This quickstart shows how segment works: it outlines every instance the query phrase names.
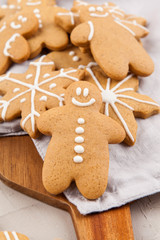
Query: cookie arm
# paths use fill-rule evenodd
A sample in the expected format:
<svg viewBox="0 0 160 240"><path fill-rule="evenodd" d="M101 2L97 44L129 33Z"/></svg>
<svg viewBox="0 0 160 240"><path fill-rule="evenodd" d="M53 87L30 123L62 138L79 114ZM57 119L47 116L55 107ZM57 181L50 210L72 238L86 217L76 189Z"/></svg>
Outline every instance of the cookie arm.
<svg viewBox="0 0 160 240"><path fill-rule="evenodd" d="M5 55L3 56L9 57L13 61L17 63L20 63L28 59L30 51L29 46L25 38L23 37L19 34L15 34L6 42L3 53Z"/></svg>
<svg viewBox="0 0 160 240"><path fill-rule="evenodd" d="M57 15L55 17L56 24L63 28L66 32L71 33L71 32L79 22L79 15L78 13L74 13L70 11L65 11L67 12L61 12L57 13Z"/></svg>
<svg viewBox="0 0 160 240"><path fill-rule="evenodd" d="M125 15L125 19L131 21L137 20L136 21L137 23L143 26L146 26L147 24L147 20L145 18L133 15Z"/></svg>
<svg viewBox="0 0 160 240"><path fill-rule="evenodd" d="M79 25L72 31L71 36L71 41L74 45L82 47L88 47L89 45L91 34L94 31L91 31L91 29L90 24L86 22L87 23L83 23Z"/></svg>
<svg viewBox="0 0 160 240"><path fill-rule="evenodd" d="M126 103L134 109L134 114L136 117L143 118L147 118L151 116L152 115L160 113L160 108L159 104L154 101L153 99L148 96L144 95L134 92L130 92L127 94L126 92L124 99ZM123 99L123 95L120 96L122 96L121 99Z"/></svg>
<svg viewBox="0 0 160 240"><path fill-rule="evenodd" d="M128 20L116 20L116 22L125 28L126 27L132 34L133 35L138 39L146 36L149 34L149 30L147 28L140 24L135 20L130 20L132 21Z"/></svg>
<svg viewBox="0 0 160 240"><path fill-rule="evenodd" d="M38 130L42 133L46 135L50 135L51 136L54 131L54 130L57 126L57 123L59 127L59 123L62 118L61 110L62 112L62 109L66 106L64 106L62 107L53 108L41 114L39 118L37 120L37 124Z"/></svg>
<svg viewBox="0 0 160 240"><path fill-rule="evenodd" d="M112 144L117 143L119 143L123 141L126 135L125 131L124 130L122 126L121 128L121 125L116 122L116 121L109 117L107 117L104 115L103 114L104 119L103 120L103 125L106 137L107 137L108 143Z"/></svg>

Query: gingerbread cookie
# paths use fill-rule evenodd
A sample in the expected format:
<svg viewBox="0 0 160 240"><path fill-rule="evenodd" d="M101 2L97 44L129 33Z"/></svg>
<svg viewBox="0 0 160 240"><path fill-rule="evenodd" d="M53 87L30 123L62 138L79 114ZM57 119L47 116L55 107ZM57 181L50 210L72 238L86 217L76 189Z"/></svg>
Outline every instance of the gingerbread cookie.
<svg viewBox="0 0 160 240"><path fill-rule="evenodd" d="M30 58L33 58L39 54L44 47L45 47L51 50L59 50L63 49L67 46L68 42L68 36L66 32L60 27L55 23L55 17L58 12L64 13L66 10L55 5L55 1L49 0L24 0L22 1L17 1L17 6L34 13L37 18L39 22L39 29L37 33L30 39L29 38L29 43L31 51ZM10 3L12 3L12 0L10 0L9 4Z"/></svg>
<svg viewBox="0 0 160 240"><path fill-rule="evenodd" d="M125 133L122 127L115 121L99 112L102 104L102 98L100 92L93 84L83 81L79 81L70 85L67 90L65 96L65 106L49 110L40 116L38 120L38 128L43 134L52 135L52 137L45 157L43 169L43 183L47 191L53 194L59 194L69 187L70 183L74 180L79 190L83 196L89 199L95 199L101 196L104 192L107 186L109 160L108 143L118 143L124 140Z"/></svg>
<svg viewBox="0 0 160 240"><path fill-rule="evenodd" d="M143 26L135 21L130 21L125 19L125 15L117 7L112 4L97 5L87 4L80 4L79 6L80 1L76 1L74 6L73 11L78 12L80 16L80 20L81 24L74 28L71 34L71 40L73 44L79 47L89 47L95 60L109 77L117 80L121 80L127 76L129 69L134 73L141 76L147 76L151 74L154 69L154 65L151 59L147 53L142 46L136 39L146 36L148 34L148 30Z"/></svg>
<svg viewBox="0 0 160 240"><path fill-rule="evenodd" d="M73 81L77 81L82 78L84 74L84 70L70 69L62 69L59 71L54 71L55 67L53 61L44 56L34 62L31 62L28 69L26 73L21 74L17 74L9 73L0 77L0 92L3 96L0 100L0 121L9 121L22 115L21 126L31 137L35 138L39 136L36 123L38 118L42 112L46 111L47 109L63 105L63 102L65 90Z"/></svg>
<svg viewBox="0 0 160 240"><path fill-rule="evenodd" d="M87 66L89 62L93 62L94 60L90 53L89 52L83 53L80 50L80 49L74 46L69 46L69 47L62 51L55 51L48 54L47 57L48 57L55 62L55 65L56 69L66 68L70 67L77 68L81 65L83 65Z"/></svg>
<svg viewBox="0 0 160 240"><path fill-rule="evenodd" d="M116 121L123 126L126 132L126 137L124 141L129 145L133 145L136 141L137 125L135 117L142 118L147 118L155 114L158 114L160 110L160 106L153 100L149 97L145 95L140 94L136 92L138 90L139 82L136 76L129 74L124 80L118 81L108 78L105 74L95 62L90 62L87 67L85 66L80 66L83 70L85 67L86 71L85 80L95 84L100 91L102 96L103 105L101 110L105 115L110 117Z"/></svg>
<svg viewBox="0 0 160 240"><path fill-rule="evenodd" d="M7 4L9 5L5 4L2 4L4 5L0 5L0 19L5 18L3 17L8 17L12 15L21 10L21 7L19 6L17 6L13 4Z"/></svg>
<svg viewBox="0 0 160 240"><path fill-rule="evenodd" d="M126 137L124 141L129 145L132 145L136 142L137 124L134 117L147 118L154 114L159 113L159 105L150 98L150 97L136 93L138 89L139 83L137 77L132 74L130 74L124 79L119 82L115 80L108 78L101 68L99 67L97 63L93 62L93 59L89 53L85 54L81 53L79 49L75 47L70 47L70 48L58 53L59 52L54 52L47 55L55 62L57 69L70 67L74 67L82 69L86 69L86 72L84 80L92 83L96 85L100 91L102 96L103 104L101 110L101 112L115 120L123 126L126 132ZM73 61L73 56L77 56L78 61ZM72 53L75 52L71 57Z"/></svg>
<svg viewBox="0 0 160 240"><path fill-rule="evenodd" d="M66 32L71 33L71 32L74 28L76 26L79 24L80 24L79 16L79 12L75 13L66 9L66 10L62 12L58 12L55 17L55 22L56 20L57 25L61 26Z"/></svg>
<svg viewBox="0 0 160 240"><path fill-rule="evenodd" d="M18 233L14 232L16 231L11 232L3 231L4 232L0 232L0 240L29 240L29 238L22 234Z"/></svg>
<svg viewBox="0 0 160 240"><path fill-rule="evenodd" d="M5 19L0 22L0 37L1 41L0 48L0 74L2 74L7 70L11 63L12 62L20 63L28 59L28 58L30 54L30 49L27 40L24 38L28 38L31 36L37 31L38 27L38 22L36 18L33 13L25 12L23 11L14 15L9 18Z"/></svg>

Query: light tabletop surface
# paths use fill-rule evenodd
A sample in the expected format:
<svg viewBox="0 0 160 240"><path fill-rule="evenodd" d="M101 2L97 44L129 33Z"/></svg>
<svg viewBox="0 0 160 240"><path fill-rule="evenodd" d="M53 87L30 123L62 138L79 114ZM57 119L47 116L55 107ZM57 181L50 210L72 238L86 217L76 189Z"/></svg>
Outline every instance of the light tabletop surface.
<svg viewBox="0 0 160 240"><path fill-rule="evenodd" d="M4 185L1 181L0 183L0 231L7 230L20 232L24 234L30 238L30 240L71 240L75 240L77 239L70 215L64 211L47 205L13 190ZM134 233L135 240L160 240L160 193L138 200L131 204L131 209L132 221Z"/></svg>

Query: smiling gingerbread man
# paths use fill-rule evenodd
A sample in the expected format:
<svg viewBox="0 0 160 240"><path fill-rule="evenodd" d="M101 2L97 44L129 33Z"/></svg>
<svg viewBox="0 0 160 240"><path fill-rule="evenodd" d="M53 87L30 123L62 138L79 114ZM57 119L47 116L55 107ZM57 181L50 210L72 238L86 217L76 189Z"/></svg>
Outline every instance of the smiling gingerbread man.
<svg viewBox="0 0 160 240"><path fill-rule="evenodd" d="M102 104L102 98L98 89L91 83L78 81L70 85L66 91L65 100L66 105L59 108L49 110L40 116L38 120L38 127L41 132L47 135L52 135L52 137L46 155L43 168L43 183L47 191L53 194L58 194L67 189L72 181L75 181L78 188L82 195L89 199L95 199L101 196L104 192L107 186L109 162L109 158L108 143L120 143L125 137L125 133L122 127L115 121L99 112Z"/></svg>

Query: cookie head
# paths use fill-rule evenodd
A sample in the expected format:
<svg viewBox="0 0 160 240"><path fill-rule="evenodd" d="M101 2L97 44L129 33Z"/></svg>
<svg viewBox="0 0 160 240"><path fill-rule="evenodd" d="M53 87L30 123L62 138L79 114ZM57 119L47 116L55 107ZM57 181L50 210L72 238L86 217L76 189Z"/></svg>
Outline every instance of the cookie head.
<svg viewBox="0 0 160 240"><path fill-rule="evenodd" d="M110 3L106 3L102 5L88 4L79 4L79 3L77 0L72 9L73 11L77 11L79 12L81 21L87 21L95 19L100 19L108 17L110 15L112 16L114 13L114 18L116 17L120 17L120 18L124 16L124 15L123 11L118 8L119 7L114 4Z"/></svg>
<svg viewBox="0 0 160 240"><path fill-rule="evenodd" d="M79 81L72 84L68 87L65 97L65 101L66 105L72 105L72 107L85 108L92 108L99 110L101 107L102 103L102 99L101 95L99 91L93 84L86 82Z"/></svg>

